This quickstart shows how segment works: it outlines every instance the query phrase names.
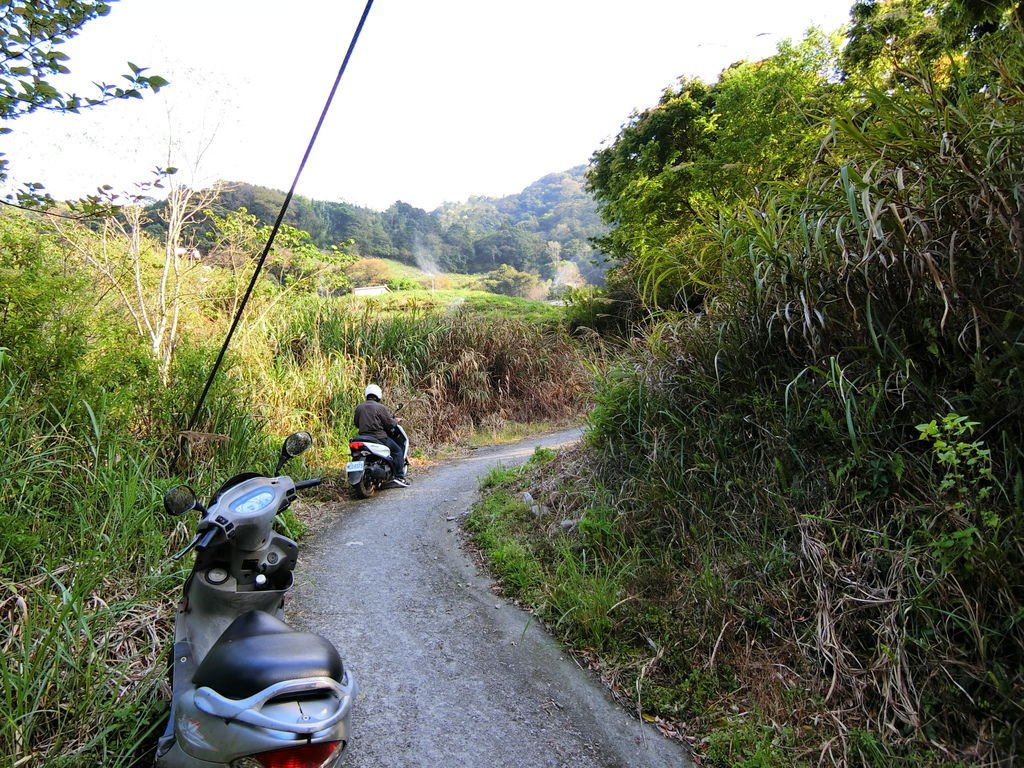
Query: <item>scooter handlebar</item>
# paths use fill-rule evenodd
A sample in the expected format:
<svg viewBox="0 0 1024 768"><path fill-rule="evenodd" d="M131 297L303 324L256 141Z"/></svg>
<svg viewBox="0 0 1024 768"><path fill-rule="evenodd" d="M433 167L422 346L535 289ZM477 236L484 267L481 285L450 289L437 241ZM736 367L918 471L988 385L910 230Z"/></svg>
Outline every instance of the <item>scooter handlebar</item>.
<svg viewBox="0 0 1024 768"><path fill-rule="evenodd" d="M179 560L194 549L201 551L207 548L213 541L221 529L218 525L213 524L204 531L196 534L188 545L181 551L173 555L171 559L175 561ZM322 483L322 478L311 478L311 479L295 482L294 486L296 490L300 490L317 486Z"/></svg>
<svg viewBox="0 0 1024 768"><path fill-rule="evenodd" d="M219 529L216 527L210 527L202 536L196 544L196 549L203 550L208 547L217 534Z"/></svg>
<svg viewBox="0 0 1024 768"><path fill-rule="evenodd" d="M205 532L197 533L186 547L177 553L171 556L172 561L178 561L194 549L202 550L209 546L211 542L216 535L218 528L214 527L210 527Z"/></svg>

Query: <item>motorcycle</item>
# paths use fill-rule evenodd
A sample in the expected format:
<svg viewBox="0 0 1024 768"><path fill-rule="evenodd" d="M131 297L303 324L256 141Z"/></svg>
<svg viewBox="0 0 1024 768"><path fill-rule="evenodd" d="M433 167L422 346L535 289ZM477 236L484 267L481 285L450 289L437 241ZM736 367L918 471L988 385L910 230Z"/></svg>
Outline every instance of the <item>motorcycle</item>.
<svg viewBox="0 0 1024 768"><path fill-rule="evenodd" d="M347 481L358 497L365 499L373 496L377 491L395 479L390 459L390 449L377 438L371 435L356 435L350 442L351 459L346 465ZM389 431L389 436L401 447L401 459L404 468L408 465L409 439L402 425L398 424ZM401 409L400 405L395 414Z"/></svg>
<svg viewBox="0 0 1024 768"><path fill-rule="evenodd" d="M191 543L172 557L178 561L194 549L196 557L175 616L171 708L167 729L158 740L155 765L159 768L325 768L338 765L350 736L351 709L358 687L334 646L320 635L293 630L283 619L284 598L292 586L298 550L296 542L274 530L274 519L294 501L297 491L320 484L320 478L297 482L279 473L285 463L311 447L310 434L301 431L286 438L273 477L246 471L227 480L204 508L191 488L180 484L164 494L164 509L174 516L197 510L201 516Z"/></svg>

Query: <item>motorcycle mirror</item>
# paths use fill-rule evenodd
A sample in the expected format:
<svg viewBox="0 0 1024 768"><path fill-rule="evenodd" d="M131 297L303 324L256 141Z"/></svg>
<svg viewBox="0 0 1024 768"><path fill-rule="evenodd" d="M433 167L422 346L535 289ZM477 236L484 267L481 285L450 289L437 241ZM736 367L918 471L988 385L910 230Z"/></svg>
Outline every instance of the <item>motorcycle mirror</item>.
<svg viewBox="0 0 1024 768"><path fill-rule="evenodd" d="M312 438L308 432L302 431L291 434L287 437L283 444L280 457L274 472L275 476L287 461L301 454L310 448L312 444Z"/></svg>
<svg viewBox="0 0 1024 768"><path fill-rule="evenodd" d="M187 513L198 507L198 502L197 497L193 489L186 485L178 485L168 490L163 497L164 508L167 513L173 516L179 516Z"/></svg>
<svg viewBox="0 0 1024 768"><path fill-rule="evenodd" d="M312 446L312 438L308 432L303 431L289 435L284 444L282 453L289 459L297 456L304 452Z"/></svg>

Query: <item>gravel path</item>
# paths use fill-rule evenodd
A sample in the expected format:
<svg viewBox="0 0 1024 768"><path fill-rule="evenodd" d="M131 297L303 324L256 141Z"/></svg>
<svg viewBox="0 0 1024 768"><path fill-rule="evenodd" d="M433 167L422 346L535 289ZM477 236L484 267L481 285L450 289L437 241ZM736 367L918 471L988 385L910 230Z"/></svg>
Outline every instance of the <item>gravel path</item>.
<svg viewBox="0 0 1024 768"><path fill-rule="evenodd" d="M554 767L590 768L691 766L684 749L625 713L593 678L563 653L530 616L495 596L490 579L480 573L459 546L456 518L466 512L476 498L478 479L496 464L512 465L524 462L538 445L556 447L578 439L579 431L569 431L506 446L484 449L413 475L410 489L387 489L370 500L340 505L338 518L301 551L289 616L295 627L319 632L334 642L361 687L353 717L353 740L342 764L361 768Z"/></svg>

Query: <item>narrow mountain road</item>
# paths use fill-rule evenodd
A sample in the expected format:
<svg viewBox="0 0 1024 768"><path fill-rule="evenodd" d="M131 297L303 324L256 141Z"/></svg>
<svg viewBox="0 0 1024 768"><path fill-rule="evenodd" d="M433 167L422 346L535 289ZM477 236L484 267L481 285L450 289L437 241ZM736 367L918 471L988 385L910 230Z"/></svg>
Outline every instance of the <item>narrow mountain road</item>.
<svg viewBox="0 0 1024 768"><path fill-rule="evenodd" d="M536 446L556 447L577 440L579 431L569 431L508 446L484 449L413 475L410 489L388 489L369 500L344 505L344 513L301 551L289 616L294 626L326 635L338 647L361 688L353 716L353 739L342 764L359 768L528 768L544 766L582 768L677 768L691 765L684 749L624 712L592 676L578 667L530 616L494 595L491 580L480 572L459 546L457 518L467 511L476 498L478 479L498 463L510 466L526 461Z"/></svg>

